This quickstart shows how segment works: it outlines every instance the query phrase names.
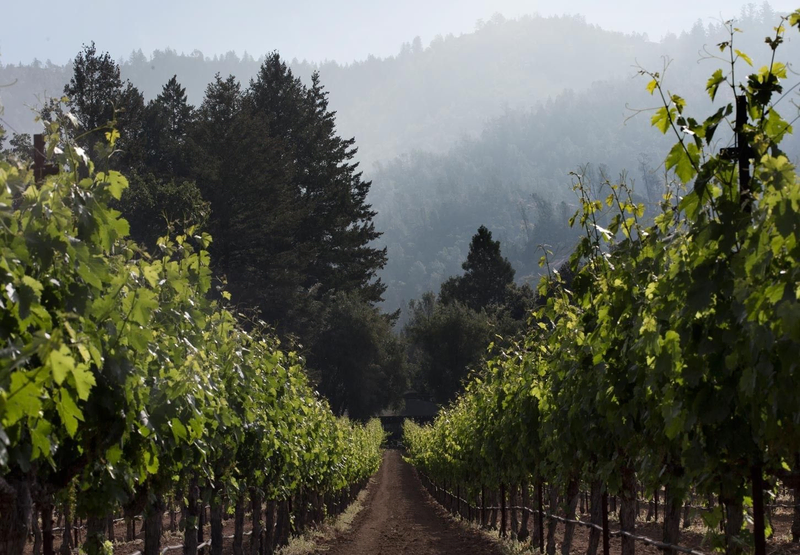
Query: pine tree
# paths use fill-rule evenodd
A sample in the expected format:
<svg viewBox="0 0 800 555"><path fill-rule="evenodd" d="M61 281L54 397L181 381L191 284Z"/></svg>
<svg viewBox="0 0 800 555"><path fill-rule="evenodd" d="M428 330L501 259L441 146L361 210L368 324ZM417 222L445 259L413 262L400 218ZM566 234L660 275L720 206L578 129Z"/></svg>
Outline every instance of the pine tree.
<svg viewBox="0 0 800 555"><path fill-rule="evenodd" d="M148 104L146 112L147 148L146 164L149 170L159 175L179 176L184 177L188 175L188 159L193 155L193 146L190 141L191 126L194 120L194 107L189 104L185 88L178 83L176 74L163 87L161 93Z"/></svg>
<svg viewBox="0 0 800 555"><path fill-rule="evenodd" d="M73 75L69 82L64 88L64 93L69 99L69 104L84 132L92 132L98 128L105 127L114 119L115 110L122 95L123 86L120 74L120 69L108 53L98 54L95 43L91 42L89 46L85 45L83 50L78 54L73 62Z"/></svg>
<svg viewBox="0 0 800 555"><path fill-rule="evenodd" d="M277 53L267 57L255 79L250 82L249 95L255 111L266 119L270 137L281 141L291 163L290 183L295 205L303 208L302 217L295 239L295 245L307 260L300 285L320 299L327 293L356 291L366 303L380 302L385 287L375 275L386 262L386 250L373 248L370 244L380 236L373 224L374 212L365 200L371 184L364 181L353 159L355 155L354 139L343 139L336 134L335 113L329 110L327 95L316 72L312 77L311 86L306 88L280 58Z"/></svg>
<svg viewBox="0 0 800 555"><path fill-rule="evenodd" d="M293 242L300 224L299 207L295 205L289 187L290 166L281 142L270 137L266 119L254 110L251 101L244 95L239 84L232 76L222 80L218 74L206 90L205 98L199 110L192 138L203 154L192 163L198 187L211 206L209 229L214 241L211 247L213 265L217 275L226 279L236 302L245 307L258 308L263 318L272 323L284 323L297 304L298 288L306 264L303 252Z"/></svg>
<svg viewBox="0 0 800 555"><path fill-rule="evenodd" d="M73 63L73 76L64 88L64 93L69 99L68 106L77 119L79 128L76 132L83 137L81 142L90 148L94 148L98 142L105 141L105 133L113 127L120 133L120 139L116 146L122 152L122 156L117 156L111 159L121 168L131 168L144 156L143 131L144 99L140 91L127 80L124 84L120 75L120 68L108 53L99 54L93 42L78 53Z"/></svg>
<svg viewBox="0 0 800 555"><path fill-rule="evenodd" d="M481 226L472 238L467 260L462 264L462 268L465 272L463 276L450 278L441 285L441 294L442 302L447 303L458 301L462 302L474 310L480 310L493 305L500 305L505 301L508 288L513 284L515 272L509 260L501 255L500 241L493 241L491 233L485 226Z"/></svg>

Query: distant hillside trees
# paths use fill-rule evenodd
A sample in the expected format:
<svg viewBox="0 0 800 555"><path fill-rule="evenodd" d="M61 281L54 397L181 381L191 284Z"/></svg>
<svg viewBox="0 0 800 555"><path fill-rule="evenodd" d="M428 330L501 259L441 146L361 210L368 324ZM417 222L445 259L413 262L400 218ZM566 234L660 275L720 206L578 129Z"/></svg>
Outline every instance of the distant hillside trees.
<svg viewBox="0 0 800 555"><path fill-rule="evenodd" d="M492 239L492 233L482 225L472 239L466 261L462 265L465 274L450 278L442 284L438 297L432 292L425 293L420 299L409 303L409 319L404 328L404 335L409 343L411 359L417 372L417 387L427 391L439 402L445 403L453 399L461 390L461 384L467 376L485 357L490 343L514 336L523 328L533 303L533 292L528 285L518 286L514 283L514 269L501 252L500 242Z"/></svg>

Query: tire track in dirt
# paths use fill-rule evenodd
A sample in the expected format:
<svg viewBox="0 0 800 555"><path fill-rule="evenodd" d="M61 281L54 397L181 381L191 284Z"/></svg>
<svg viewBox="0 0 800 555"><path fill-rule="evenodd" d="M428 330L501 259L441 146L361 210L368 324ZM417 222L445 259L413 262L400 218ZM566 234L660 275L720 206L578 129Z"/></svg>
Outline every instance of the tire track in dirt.
<svg viewBox="0 0 800 555"><path fill-rule="evenodd" d="M387 450L384 454L383 462L369 493L365 506L357 517L351 530L328 545L320 547L315 553L333 555L431 555L465 553L476 555L500 555L500 550L487 538L475 530L466 529L454 520L427 494L412 467L403 460L399 451Z"/></svg>

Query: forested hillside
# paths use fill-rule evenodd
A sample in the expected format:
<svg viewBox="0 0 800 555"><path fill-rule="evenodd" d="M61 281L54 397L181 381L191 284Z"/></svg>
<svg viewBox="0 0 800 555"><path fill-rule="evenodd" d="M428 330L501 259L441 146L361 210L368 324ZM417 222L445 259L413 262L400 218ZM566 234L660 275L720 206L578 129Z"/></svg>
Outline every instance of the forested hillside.
<svg viewBox="0 0 800 555"><path fill-rule="evenodd" d="M375 246L388 248L388 265L379 273L387 287L384 308L399 309L457 272L466 255L470 238L479 225L487 225L502 242L521 282L538 274L539 245L550 245L557 258L569 252L574 236L567 229L565 216L575 210L569 173L585 168L595 184L626 170L640 199L658 198L663 171L658 168L668 144L647 131L650 114L632 111L656 107L635 77L639 68L663 72L666 56L670 61L664 85L704 110L709 104L701 95L707 76L722 63L716 45L731 38L720 21L705 27L700 23L680 34L661 38L608 32L578 17L526 17L509 21L497 15L468 34L437 38L427 45L418 40L409 41L395 57L372 58L346 65L293 60L288 66L308 86L315 70L328 93L329 109L336 114L336 130L342 137L355 137L358 150L352 160L360 161L365 180L373 180L368 201L376 212L376 228L384 233ZM121 76L141 90L145 101L155 98L173 75L186 92L188 104L200 106L207 86L218 72L223 80L232 75L244 90L267 56L183 54L167 49L148 55L138 51L120 63ZM0 83L15 83L0 90L9 130L31 131L33 118L24 105L35 105L43 93L60 97L73 68L39 64L18 67L0 58ZM763 43L777 18L767 3L724 15L737 17L736 48L749 54L756 66L766 61L770 53ZM783 47L787 59L800 59L800 42L789 37ZM787 152L797 152L795 139L789 139Z"/></svg>

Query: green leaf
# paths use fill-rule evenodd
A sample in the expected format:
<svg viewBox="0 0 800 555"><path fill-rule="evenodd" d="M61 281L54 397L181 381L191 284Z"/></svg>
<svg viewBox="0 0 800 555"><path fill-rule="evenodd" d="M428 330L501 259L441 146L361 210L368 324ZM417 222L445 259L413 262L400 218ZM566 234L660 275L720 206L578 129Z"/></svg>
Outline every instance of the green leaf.
<svg viewBox="0 0 800 555"><path fill-rule="evenodd" d="M67 389L61 388L56 404L57 410L64 426L69 436L74 437L78 427L78 422L84 420L82 412L77 406L70 393Z"/></svg>
<svg viewBox="0 0 800 555"><path fill-rule="evenodd" d="M146 469L149 474L154 474L158 472L159 464L159 460L156 454L147 451L144 453L145 465Z"/></svg>
<svg viewBox="0 0 800 555"><path fill-rule="evenodd" d="M115 444L107 450L106 454L106 458L109 464L113 466L117 464L122 458L123 453L121 448Z"/></svg>
<svg viewBox="0 0 800 555"><path fill-rule="evenodd" d="M42 417L38 421L36 426L31 431L31 440L33 447L31 455L31 459L37 459L40 454L50 458L51 450L50 434L52 433L52 427L50 423Z"/></svg>
<svg viewBox="0 0 800 555"><path fill-rule="evenodd" d="M660 107L651 118L651 125L657 128L664 134L670 129L671 124L674 120L676 115L676 111L674 108Z"/></svg>
<svg viewBox="0 0 800 555"><path fill-rule="evenodd" d="M142 270L143 275L148 284L152 287L156 287L159 281L159 268L154 265L149 264L145 264Z"/></svg>
<svg viewBox="0 0 800 555"><path fill-rule="evenodd" d="M646 89L651 95L653 95L655 90L656 90L658 84L656 80L654 79L647 84Z"/></svg>
<svg viewBox="0 0 800 555"><path fill-rule="evenodd" d="M4 427L9 427L16 423L24 417L33 416L38 416L41 406L41 402L39 398L40 392L39 386L35 383L34 379L24 372L14 372L11 377L8 393L5 399L5 415L3 421Z"/></svg>
<svg viewBox="0 0 800 555"><path fill-rule="evenodd" d="M685 100L681 97L677 95L671 95L671 100L674 104L679 114L682 114L686 104Z"/></svg>
<svg viewBox="0 0 800 555"><path fill-rule="evenodd" d="M48 360L54 381L59 385L61 385L69 372L73 370L75 366L75 361L66 345L61 345L58 350L51 351Z"/></svg>
<svg viewBox="0 0 800 555"><path fill-rule="evenodd" d="M692 142L686 143L685 148L682 143L678 142L671 149L665 161L666 170L674 169L676 176L684 183L688 183L697 173L697 165L699 161L699 152L696 144Z"/></svg>
<svg viewBox="0 0 800 555"><path fill-rule="evenodd" d="M72 369L72 375L74 380L74 384L80 400L86 401L89 397L91 390L96 384L95 376L89 369L88 364L76 364Z"/></svg>
<svg viewBox="0 0 800 555"><path fill-rule="evenodd" d="M712 75L707 82L706 87L706 91L708 92L709 96L712 101L714 100L718 90L720 84L724 82L725 78L721 69L717 69Z"/></svg>
<svg viewBox="0 0 800 555"><path fill-rule="evenodd" d="M174 438L176 442L182 441L186 441L188 437L188 431L184 424L177 418L173 418L171 421L171 426Z"/></svg>
<svg viewBox="0 0 800 555"><path fill-rule="evenodd" d="M751 59L748 55L737 49L734 49L735 54L739 57L743 59L748 65L752 67L753 64Z"/></svg>
<svg viewBox="0 0 800 555"><path fill-rule="evenodd" d="M102 173L98 174L98 178L106 182L109 191L113 198L117 200L121 198L123 192L128 186L128 181L122 174L117 171L111 170L107 175ZM112 131L118 134L116 130Z"/></svg>
<svg viewBox="0 0 800 555"><path fill-rule="evenodd" d="M783 297L785 289L785 283L776 283L766 288L765 295L771 304L776 304Z"/></svg>

